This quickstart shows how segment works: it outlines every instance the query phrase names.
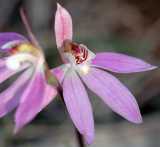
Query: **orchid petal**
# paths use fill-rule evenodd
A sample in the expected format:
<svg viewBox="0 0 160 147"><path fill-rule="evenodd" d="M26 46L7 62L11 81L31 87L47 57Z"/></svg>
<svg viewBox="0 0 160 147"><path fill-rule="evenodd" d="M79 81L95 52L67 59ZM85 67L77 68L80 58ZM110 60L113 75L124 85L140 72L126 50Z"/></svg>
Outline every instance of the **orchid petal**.
<svg viewBox="0 0 160 147"><path fill-rule="evenodd" d="M8 70L10 69L3 67L5 68L0 69L0 84L6 80L10 77L19 72L16 71L14 70Z"/></svg>
<svg viewBox="0 0 160 147"><path fill-rule="evenodd" d="M54 87L46 83L45 91L44 96L42 103L42 106L40 111L45 107L56 97L57 93L56 87Z"/></svg>
<svg viewBox="0 0 160 147"><path fill-rule="evenodd" d="M22 71L30 65L27 64L22 65L18 70L12 70L8 68L4 65L3 67L3 64L0 68L0 84L12 76L21 71Z"/></svg>
<svg viewBox="0 0 160 147"><path fill-rule="evenodd" d="M15 118L16 125L15 132L16 132L20 129L25 125L31 121L44 107L54 98L57 93L55 89L46 83L44 75L45 74L41 71L36 71L22 96L20 103L20 104L16 113Z"/></svg>
<svg viewBox="0 0 160 147"><path fill-rule="evenodd" d="M66 64L59 66L55 68L51 69L52 74L58 79L59 83L62 83L63 80L66 72L67 72L68 68L68 65Z"/></svg>
<svg viewBox="0 0 160 147"><path fill-rule="evenodd" d="M6 63L5 60L1 59L0 60L0 71L1 71L3 67L4 67Z"/></svg>
<svg viewBox="0 0 160 147"><path fill-rule="evenodd" d="M89 73L85 75L82 75L81 73L81 77L89 89L93 91L95 93L100 97L101 97L104 102L115 112L122 116L128 120L134 123L141 123L142 121L142 119L138 105L134 97L127 88L120 83L120 81L110 74L101 70L95 68L91 68Z"/></svg>
<svg viewBox="0 0 160 147"><path fill-rule="evenodd" d="M17 33L9 32L7 33L0 33L0 49L5 51L6 50L13 46L14 45L22 42L26 42L27 40L25 37Z"/></svg>
<svg viewBox="0 0 160 147"><path fill-rule="evenodd" d="M118 73L128 73L141 72L155 69L156 67L157 66L153 66L145 62L144 61L134 57L128 56L123 54L117 53L107 52L109 53L100 53L96 54L96 56L92 61L93 66L94 66L109 70L110 71Z"/></svg>
<svg viewBox="0 0 160 147"><path fill-rule="evenodd" d="M0 94L0 117L2 117L11 111L18 105L19 101L20 98L28 83L28 81L32 73L30 69L27 70L18 77L18 79L14 81L14 83L1 93Z"/></svg>
<svg viewBox="0 0 160 147"><path fill-rule="evenodd" d="M55 27L56 43L58 48L62 47L63 43L63 41L68 40L72 40L72 33L73 35L72 28L72 20L71 16L68 11L59 4L57 4L57 10L55 16Z"/></svg>
<svg viewBox="0 0 160 147"><path fill-rule="evenodd" d="M63 83L63 92L64 100L71 118L73 121L75 125L81 134L85 136L84 137L87 143L89 144L93 141L94 137L94 124L92 110L90 102L88 96L84 87L81 81L76 73L72 70L67 72Z"/></svg>

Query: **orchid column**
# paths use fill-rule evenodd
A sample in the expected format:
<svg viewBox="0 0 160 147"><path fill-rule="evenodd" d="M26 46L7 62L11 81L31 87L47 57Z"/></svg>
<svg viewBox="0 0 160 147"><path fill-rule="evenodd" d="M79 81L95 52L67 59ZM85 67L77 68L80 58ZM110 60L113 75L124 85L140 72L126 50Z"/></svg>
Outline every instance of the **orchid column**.
<svg viewBox="0 0 160 147"><path fill-rule="evenodd" d="M104 71L105 69L111 72L127 74L128 73L142 72L155 69L156 67L149 64L139 59L122 54L110 52L94 53L90 50L83 44L78 44L72 41L72 19L68 11L64 8L58 4L56 13L55 18L55 31L57 47L64 63L64 64L52 70L53 74L56 75L63 88L63 93L64 101L67 107L67 109L74 124L78 130L83 136L88 144L92 143L94 138L94 123L91 105L84 84L92 91L102 99L112 110L120 115L129 121L137 124L142 123L142 119L138 105L135 98L131 93L118 79L113 76L108 72Z"/></svg>

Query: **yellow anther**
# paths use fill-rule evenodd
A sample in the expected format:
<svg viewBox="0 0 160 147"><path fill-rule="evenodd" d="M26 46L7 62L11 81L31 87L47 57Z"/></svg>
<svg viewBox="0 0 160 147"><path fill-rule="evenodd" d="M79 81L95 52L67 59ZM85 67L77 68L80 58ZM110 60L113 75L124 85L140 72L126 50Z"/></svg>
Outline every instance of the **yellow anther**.
<svg viewBox="0 0 160 147"><path fill-rule="evenodd" d="M24 44L21 44L17 46L17 50L20 52L24 52L34 54L34 55L38 53L36 52L39 52L39 50L31 44L27 43L22 43Z"/></svg>
<svg viewBox="0 0 160 147"><path fill-rule="evenodd" d="M26 44L20 44L17 48L19 51L24 52L28 52L32 51L34 47L30 44L24 43Z"/></svg>

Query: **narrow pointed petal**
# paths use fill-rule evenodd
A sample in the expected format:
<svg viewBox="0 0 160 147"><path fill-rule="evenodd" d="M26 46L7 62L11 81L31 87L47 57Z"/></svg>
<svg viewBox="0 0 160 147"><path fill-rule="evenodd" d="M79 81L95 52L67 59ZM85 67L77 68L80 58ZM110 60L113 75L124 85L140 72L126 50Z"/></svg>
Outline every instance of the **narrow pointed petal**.
<svg viewBox="0 0 160 147"><path fill-rule="evenodd" d="M7 88L7 89L0 93L0 117L2 117L14 109L18 104L21 96L27 85L29 79L32 73L32 72L30 69L26 71L20 75L21 76L17 78L19 79L16 79L12 85Z"/></svg>
<svg viewBox="0 0 160 147"><path fill-rule="evenodd" d="M59 4L57 4L57 10L55 16L55 30L56 40L57 46L58 48L62 47L64 39L65 40L72 40L72 33L73 35L72 28L72 20L71 16L68 11Z"/></svg>
<svg viewBox="0 0 160 147"><path fill-rule="evenodd" d="M44 75L44 73L40 71L37 71L33 76L32 80L31 80L21 98L20 104L17 111L16 112L15 119L16 125L15 132L19 131L21 128L32 120L33 120L36 115L54 98L57 93L55 89L46 83Z"/></svg>
<svg viewBox="0 0 160 147"><path fill-rule="evenodd" d="M1 69L1 68L5 66L6 62L4 61L6 60L0 59L0 71Z"/></svg>
<svg viewBox="0 0 160 147"><path fill-rule="evenodd" d="M100 97L101 97L104 102L115 112L122 116L128 120L134 123L141 123L142 121L142 119L138 105L135 98L134 97L126 87L122 85L120 81L110 74L106 72L95 68L91 68L89 73L85 75L81 75L81 76L83 80L90 90L91 90Z"/></svg>
<svg viewBox="0 0 160 147"><path fill-rule="evenodd" d="M17 73L17 71L10 70L7 68L4 68L0 69L0 83L4 82L6 80L13 75Z"/></svg>
<svg viewBox="0 0 160 147"><path fill-rule="evenodd" d="M5 49L9 49L12 45L22 42L26 42L27 40L25 37L17 33L9 32L7 33L0 33L0 49L5 51Z"/></svg>
<svg viewBox="0 0 160 147"><path fill-rule="evenodd" d="M12 76L21 71L22 71L28 67L27 63L26 65L24 65L20 68L17 70L13 70L9 69L4 65L3 67L3 64L0 68L0 84Z"/></svg>
<svg viewBox="0 0 160 147"><path fill-rule="evenodd" d="M56 87L53 87L53 86L46 83L45 91L43 99L42 104L41 110L44 108L56 97L57 93Z"/></svg>
<svg viewBox="0 0 160 147"><path fill-rule="evenodd" d="M94 124L92 110L90 102L88 96L84 87L82 83L77 74L73 71L68 71L66 74L63 84L63 92L64 100L71 118L73 120L74 124L82 135L83 135L87 143L89 144L93 141L94 137Z"/></svg>
<svg viewBox="0 0 160 147"><path fill-rule="evenodd" d="M51 69L52 74L58 79L59 83L62 83L63 80L66 72L68 71L68 67L65 63L64 65L59 66L55 68Z"/></svg>
<svg viewBox="0 0 160 147"><path fill-rule="evenodd" d="M144 61L134 57L129 56L122 54L109 52L107 53L100 53L96 54L96 56L92 61L92 65L98 67L109 70L110 71L118 73L130 73L141 72L155 69L156 67L157 66L153 66L145 62Z"/></svg>

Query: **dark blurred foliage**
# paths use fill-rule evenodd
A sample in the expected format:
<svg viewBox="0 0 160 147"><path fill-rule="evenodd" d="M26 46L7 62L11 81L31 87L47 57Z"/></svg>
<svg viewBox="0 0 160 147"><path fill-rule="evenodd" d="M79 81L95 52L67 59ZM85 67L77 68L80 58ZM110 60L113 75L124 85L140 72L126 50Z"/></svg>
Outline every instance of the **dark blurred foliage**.
<svg viewBox="0 0 160 147"><path fill-rule="evenodd" d="M74 30L74 40L85 44L95 52L104 51L110 51L121 52L129 55L136 56L158 66L160 61L160 0L73 0L58 0L59 3L69 10L73 18ZM156 147L160 146L160 127L159 123L160 119L160 70L156 70L150 72L126 75L115 75L119 78L126 84L136 97L140 105L144 119L144 123L141 125L133 125L110 111L96 96L89 92L95 115L96 137L95 143L90 146L97 147L99 146L104 147ZM65 108L59 97L40 113L32 123L23 129L16 135L12 135L13 125L13 114L0 120L0 147L66 147L76 146L76 142L72 126ZM18 32L27 35L19 15L19 8L24 7L28 13L28 17L34 32L41 45L44 49L49 66L54 67L60 64L61 62L56 48L53 28L54 22L54 14L56 10L56 0L0 0L0 32ZM3 84L0 88L2 89L7 85Z"/></svg>

